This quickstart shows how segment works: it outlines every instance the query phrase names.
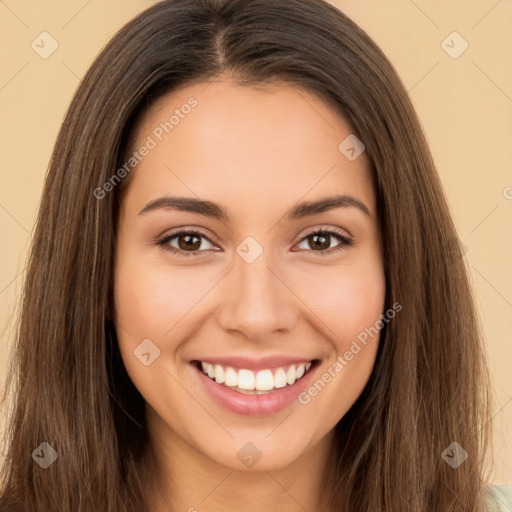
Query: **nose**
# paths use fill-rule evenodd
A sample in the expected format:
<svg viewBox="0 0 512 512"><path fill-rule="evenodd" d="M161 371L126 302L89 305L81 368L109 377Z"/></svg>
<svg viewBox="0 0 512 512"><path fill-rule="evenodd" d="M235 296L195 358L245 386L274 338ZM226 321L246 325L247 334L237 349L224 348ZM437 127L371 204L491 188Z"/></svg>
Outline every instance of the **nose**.
<svg viewBox="0 0 512 512"><path fill-rule="evenodd" d="M277 333L291 330L298 317L297 297L289 287L279 271L279 266L266 255L271 251L264 251L253 263L248 263L243 259L237 256L235 260L234 267L228 276L223 293L226 297L222 300L218 321L222 329L231 334L242 335L252 341L267 341Z"/></svg>

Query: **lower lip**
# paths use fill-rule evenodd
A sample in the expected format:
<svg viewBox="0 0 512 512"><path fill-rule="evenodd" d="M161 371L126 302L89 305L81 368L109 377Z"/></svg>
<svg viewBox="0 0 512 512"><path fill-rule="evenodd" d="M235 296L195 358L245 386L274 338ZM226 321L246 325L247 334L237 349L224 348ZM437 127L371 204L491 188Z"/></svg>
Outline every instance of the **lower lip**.
<svg viewBox="0 0 512 512"><path fill-rule="evenodd" d="M206 389L210 394L221 406L230 411L241 415L252 416L265 416L273 414L283 410L296 401L299 394L304 391L311 379L311 375L316 368L316 360L306 374L292 385L288 385L283 388L279 388L268 393L259 395L245 394L235 391L221 384L219 384L205 374L194 364L192 365Z"/></svg>

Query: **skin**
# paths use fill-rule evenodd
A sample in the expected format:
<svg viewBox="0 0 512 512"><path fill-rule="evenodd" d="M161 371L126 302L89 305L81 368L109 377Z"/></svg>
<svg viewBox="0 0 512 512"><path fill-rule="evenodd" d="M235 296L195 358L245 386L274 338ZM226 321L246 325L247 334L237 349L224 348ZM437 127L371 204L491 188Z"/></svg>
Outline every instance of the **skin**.
<svg viewBox="0 0 512 512"><path fill-rule="evenodd" d="M140 148L154 129L192 96L199 104L138 163L120 208L115 275L116 322L121 353L128 374L146 401L148 428L163 491L155 510L218 512L239 509L247 511L317 510L322 501L321 472L330 450L335 426L363 391L375 363L378 339L371 341L306 405L295 402L279 413L263 417L246 417L224 409L209 396L189 362L202 356L245 355L255 358L273 354L299 355L321 361L315 373L319 379L365 328L373 326L384 311L385 280L376 199L366 153L350 162L337 147L353 131L347 122L313 94L280 82L258 87L236 85L229 77L219 77L215 82L190 84L159 99L146 113L137 128L134 148ZM166 207L139 215L148 202L167 194L211 200L227 209L231 220L227 222ZM331 196L334 192L352 195L367 206L370 216L355 207L338 208L298 220L284 220L285 213L300 201L312 201ZM206 237L195 241L200 253L194 257L170 252L154 242L177 228L198 230ZM327 237L322 255L306 235L319 228L337 229L352 239L354 244L333 252L341 241ZM263 248L263 253L250 265L236 253L237 246L249 235ZM162 351L150 366L143 365L133 352L148 337ZM252 468L244 467L236 453L249 441L263 454ZM179 237L168 243L178 249Z"/></svg>

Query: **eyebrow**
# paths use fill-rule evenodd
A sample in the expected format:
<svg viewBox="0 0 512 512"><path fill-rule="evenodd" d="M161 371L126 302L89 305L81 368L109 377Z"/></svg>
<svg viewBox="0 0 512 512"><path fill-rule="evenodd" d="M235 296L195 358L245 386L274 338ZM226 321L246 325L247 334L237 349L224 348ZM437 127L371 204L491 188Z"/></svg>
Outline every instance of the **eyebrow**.
<svg viewBox="0 0 512 512"><path fill-rule="evenodd" d="M210 201L189 197L164 196L155 199L147 203L138 215L143 215L159 209L170 208L180 211L189 212L221 220L226 222L230 220L228 213L224 208L216 203ZM295 206L285 214L286 220L291 221L318 214L337 208L343 208L354 207L358 209L368 216L372 216L368 208L364 203L352 196L344 194L325 198L319 200L308 202L302 202Z"/></svg>

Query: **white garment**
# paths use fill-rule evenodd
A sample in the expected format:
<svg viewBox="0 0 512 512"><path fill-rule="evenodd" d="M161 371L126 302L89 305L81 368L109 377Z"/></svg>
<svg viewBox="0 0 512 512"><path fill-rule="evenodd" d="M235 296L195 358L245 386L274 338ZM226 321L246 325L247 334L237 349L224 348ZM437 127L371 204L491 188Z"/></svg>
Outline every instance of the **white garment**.
<svg viewBox="0 0 512 512"><path fill-rule="evenodd" d="M511 484L491 485L487 490L484 497L486 508L485 507L486 512L512 512L512 482Z"/></svg>

